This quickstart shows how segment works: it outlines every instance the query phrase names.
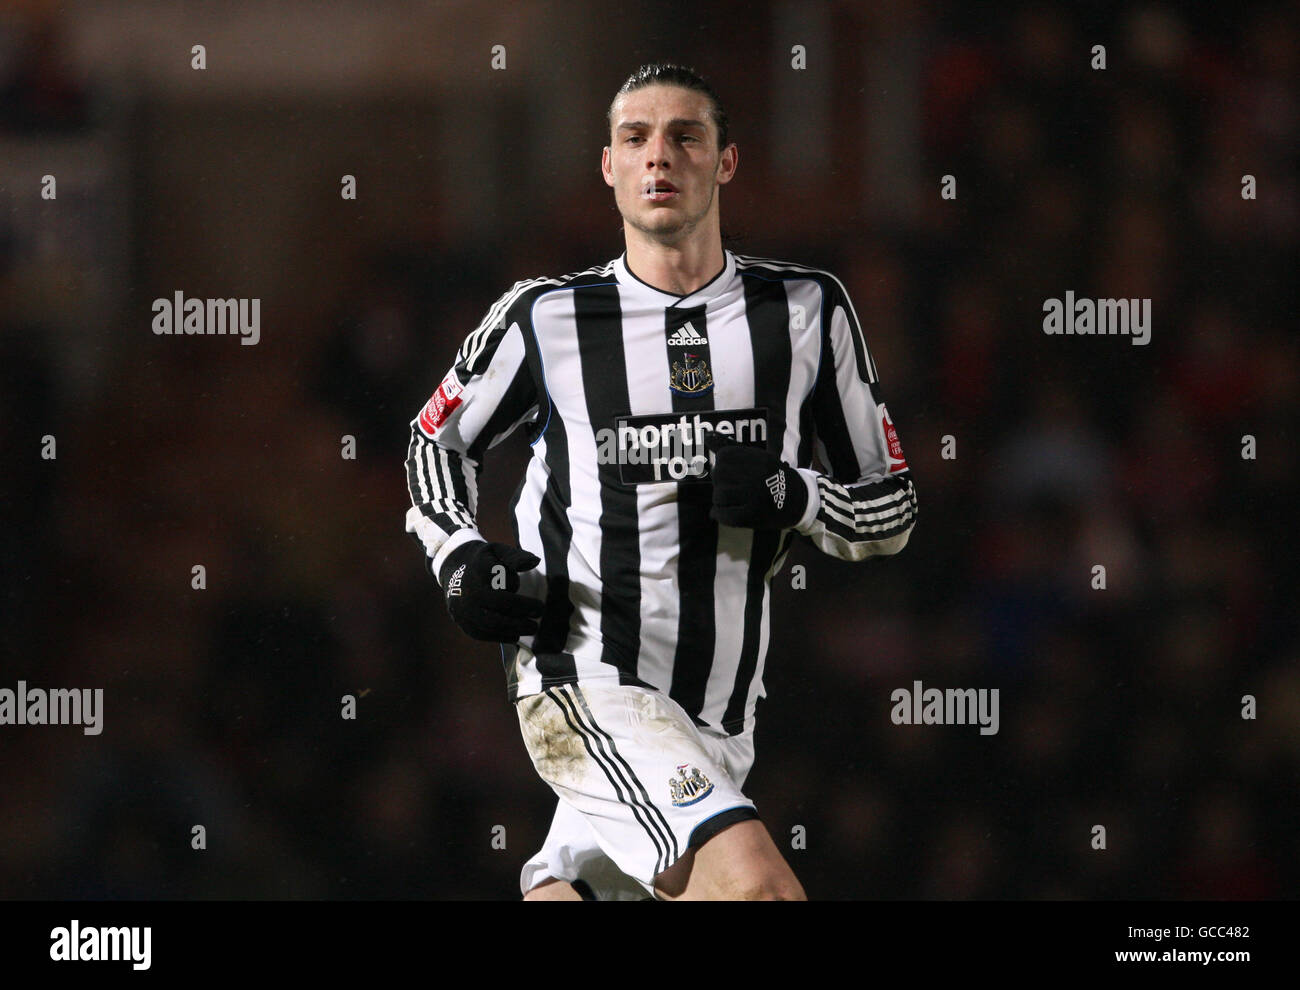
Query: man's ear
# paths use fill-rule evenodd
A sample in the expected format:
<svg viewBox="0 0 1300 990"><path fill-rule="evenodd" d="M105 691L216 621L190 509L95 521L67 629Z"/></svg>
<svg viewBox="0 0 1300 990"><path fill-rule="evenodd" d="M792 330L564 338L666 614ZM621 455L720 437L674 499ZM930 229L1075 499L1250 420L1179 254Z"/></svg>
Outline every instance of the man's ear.
<svg viewBox="0 0 1300 990"><path fill-rule="evenodd" d="M721 152L716 173L716 181L720 184L725 184L733 178L738 165L738 150L735 143L731 143Z"/></svg>
<svg viewBox="0 0 1300 990"><path fill-rule="evenodd" d="M608 186L614 187L614 182L612 168L612 163L609 146L605 146L602 151L601 166L602 177Z"/></svg>

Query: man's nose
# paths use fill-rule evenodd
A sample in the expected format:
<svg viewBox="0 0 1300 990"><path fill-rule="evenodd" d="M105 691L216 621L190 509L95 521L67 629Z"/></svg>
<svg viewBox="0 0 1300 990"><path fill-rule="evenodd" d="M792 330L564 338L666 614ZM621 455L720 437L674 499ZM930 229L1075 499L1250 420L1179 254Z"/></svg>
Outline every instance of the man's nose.
<svg viewBox="0 0 1300 990"><path fill-rule="evenodd" d="M648 138L646 148L647 156L647 168L669 165L668 141L661 135Z"/></svg>

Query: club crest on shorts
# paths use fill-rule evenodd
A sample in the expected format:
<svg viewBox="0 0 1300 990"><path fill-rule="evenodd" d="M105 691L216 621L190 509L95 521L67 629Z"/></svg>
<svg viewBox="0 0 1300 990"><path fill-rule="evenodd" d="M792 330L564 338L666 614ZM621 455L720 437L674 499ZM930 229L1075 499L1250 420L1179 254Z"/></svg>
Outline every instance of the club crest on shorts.
<svg viewBox="0 0 1300 990"><path fill-rule="evenodd" d="M686 353L683 362L673 361L671 365L670 384L672 391L681 394L700 394L711 390L714 384L707 362L699 355Z"/></svg>
<svg viewBox="0 0 1300 990"><path fill-rule="evenodd" d="M712 792L714 785L698 768L687 764L676 766L676 775L669 780L669 788L673 805L679 807L689 806L705 798Z"/></svg>

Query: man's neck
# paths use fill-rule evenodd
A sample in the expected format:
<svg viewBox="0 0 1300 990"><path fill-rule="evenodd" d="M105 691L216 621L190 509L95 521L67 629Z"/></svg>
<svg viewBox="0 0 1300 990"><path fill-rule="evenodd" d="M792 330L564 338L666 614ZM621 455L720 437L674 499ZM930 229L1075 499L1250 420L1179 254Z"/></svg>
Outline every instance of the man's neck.
<svg viewBox="0 0 1300 990"><path fill-rule="evenodd" d="M682 296L691 294L718 276L726 263L719 236L715 233L709 238L689 238L677 245L665 245L646 237L639 232L626 228L627 267L638 279L662 291Z"/></svg>

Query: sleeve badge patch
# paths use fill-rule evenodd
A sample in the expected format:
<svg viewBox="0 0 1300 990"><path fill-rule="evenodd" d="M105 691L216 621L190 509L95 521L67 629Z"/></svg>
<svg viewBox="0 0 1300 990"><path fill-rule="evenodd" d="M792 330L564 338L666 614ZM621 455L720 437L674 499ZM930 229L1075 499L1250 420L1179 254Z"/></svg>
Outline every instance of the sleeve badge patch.
<svg viewBox="0 0 1300 990"><path fill-rule="evenodd" d="M461 404L463 388L459 382L453 369L446 376L423 408L418 419L419 424L424 433L432 435L440 428L455 409Z"/></svg>
<svg viewBox="0 0 1300 990"><path fill-rule="evenodd" d="M908 467L895 426L890 419L885 406L881 403L880 408L882 428L884 432L890 464L889 473L895 473L907 469Z"/></svg>

